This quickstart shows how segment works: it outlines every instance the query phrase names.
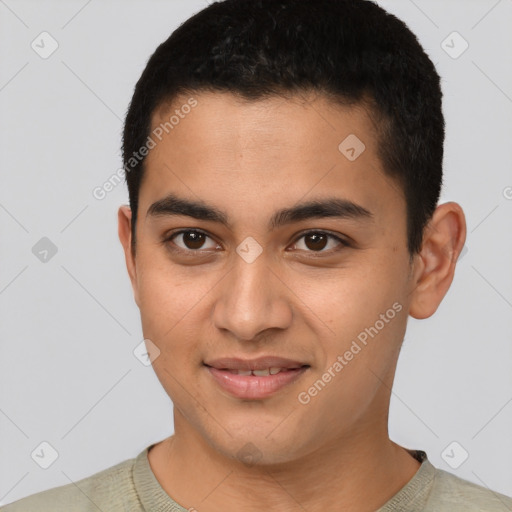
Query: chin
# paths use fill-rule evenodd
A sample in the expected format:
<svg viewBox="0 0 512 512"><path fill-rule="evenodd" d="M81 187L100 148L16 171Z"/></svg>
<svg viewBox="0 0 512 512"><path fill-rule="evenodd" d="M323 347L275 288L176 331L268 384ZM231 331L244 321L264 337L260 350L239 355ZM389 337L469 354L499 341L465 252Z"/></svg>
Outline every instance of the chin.
<svg viewBox="0 0 512 512"><path fill-rule="evenodd" d="M302 455L300 448L300 441L296 436L292 436L287 432L271 433L269 436L270 429L255 429L252 424L250 428L245 429L241 428L231 437L223 431L220 439L211 439L210 444L216 451L226 458L235 460L247 467L259 466L261 467L279 464L285 464L294 461Z"/></svg>

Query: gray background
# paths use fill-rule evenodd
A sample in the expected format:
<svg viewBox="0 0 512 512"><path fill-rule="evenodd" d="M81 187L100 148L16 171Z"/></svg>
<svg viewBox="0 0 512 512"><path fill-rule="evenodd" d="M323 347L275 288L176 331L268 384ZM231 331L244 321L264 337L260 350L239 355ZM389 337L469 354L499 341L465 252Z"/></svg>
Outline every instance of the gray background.
<svg viewBox="0 0 512 512"><path fill-rule="evenodd" d="M41 490L77 480L138 454L144 447L172 434L172 405L152 371L132 353L143 337L117 233L116 211L128 198L123 182L100 201L91 193L121 167L120 140L123 118L135 84L150 54L183 20L206 5L205 0L129 1L28 1L0 0L0 133L1 155L0 223L0 505ZM435 316L423 321L410 320L397 374L390 414L390 437L404 446L426 450L433 464L482 485L512 496L512 257L512 68L512 0L397 0L378 2L404 20L418 36L443 78L447 130L443 202L454 199L465 209L468 226L467 250L460 260L452 286ZM60 46L45 60L30 46L33 40L41 52L51 50L51 41L38 34L47 30ZM52 445L59 456L47 470L39 466L52 452L42 442ZM38 242L45 236L58 248L56 254L37 254L48 241ZM455 58L465 44L453 31L457 31L469 44L468 50Z"/></svg>

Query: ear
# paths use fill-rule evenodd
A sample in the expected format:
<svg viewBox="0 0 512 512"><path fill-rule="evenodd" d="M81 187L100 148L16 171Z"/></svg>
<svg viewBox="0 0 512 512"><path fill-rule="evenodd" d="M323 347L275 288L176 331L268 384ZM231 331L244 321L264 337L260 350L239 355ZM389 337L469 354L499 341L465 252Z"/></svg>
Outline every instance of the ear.
<svg viewBox="0 0 512 512"><path fill-rule="evenodd" d="M466 224L464 212L456 202L448 202L437 207L430 222L425 229L421 251L414 258L414 268L412 273L413 277L411 285L409 314L413 317L419 319L427 318L434 314L450 286L454 276L457 260L463 248L466 238Z"/></svg>
<svg viewBox="0 0 512 512"><path fill-rule="evenodd" d="M132 212L128 205L122 205L118 211L118 235L124 251L126 264L132 287L136 304L140 307L138 291L138 284L134 251L132 251L132 237L131 230Z"/></svg>

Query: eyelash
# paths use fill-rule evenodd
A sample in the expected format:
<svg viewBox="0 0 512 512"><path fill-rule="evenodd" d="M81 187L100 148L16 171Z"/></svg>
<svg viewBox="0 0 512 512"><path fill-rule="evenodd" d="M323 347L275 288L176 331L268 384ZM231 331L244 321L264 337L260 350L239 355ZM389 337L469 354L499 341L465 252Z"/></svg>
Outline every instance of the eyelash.
<svg viewBox="0 0 512 512"><path fill-rule="evenodd" d="M213 238L207 233L199 229L183 229L167 235L162 241L162 243L168 246L173 252L193 256L205 251L199 249L195 250L191 249L184 249L175 245L173 239L181 234L193 232L202 234L213 240ZM316 234L325 235L331 239L333 239L342 246L336 249L316 251L310 250L306 252L316 255L327 254L329 255L351 246L347 241L327 231L315 230L310 230L299 234L299 235L291 245L296 245L299 240L310 234Z"/></svg>

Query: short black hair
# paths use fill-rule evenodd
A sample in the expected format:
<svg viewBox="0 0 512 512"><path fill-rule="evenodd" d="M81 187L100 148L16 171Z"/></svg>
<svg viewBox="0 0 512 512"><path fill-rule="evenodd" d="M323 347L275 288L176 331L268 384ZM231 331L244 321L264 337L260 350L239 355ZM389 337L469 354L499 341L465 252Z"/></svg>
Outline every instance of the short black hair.
<svg viewBox="0 0 512 512"><path fill-rule="evenodd" d="M410 257L421 250L424 229L436 208L442 184L442 168L445 125L442 110L442 94L439 75L416 37L404 22L369 0L226 0L213 3L184 22L155 50L137 83L126 117L123 136L123 161L132 212L132 249L135 250L135 236L139 191L144 174L144 158L139 156L139 150L148 144L152 117L156 109L181 95L202 92L230 92L250 101L273 96L286 96L295 93L320 92L330 99L344 105L357 103L369 106L378 132L378 155L385 173L393 178L403 192L407 206L407 244Z"/></svg>

